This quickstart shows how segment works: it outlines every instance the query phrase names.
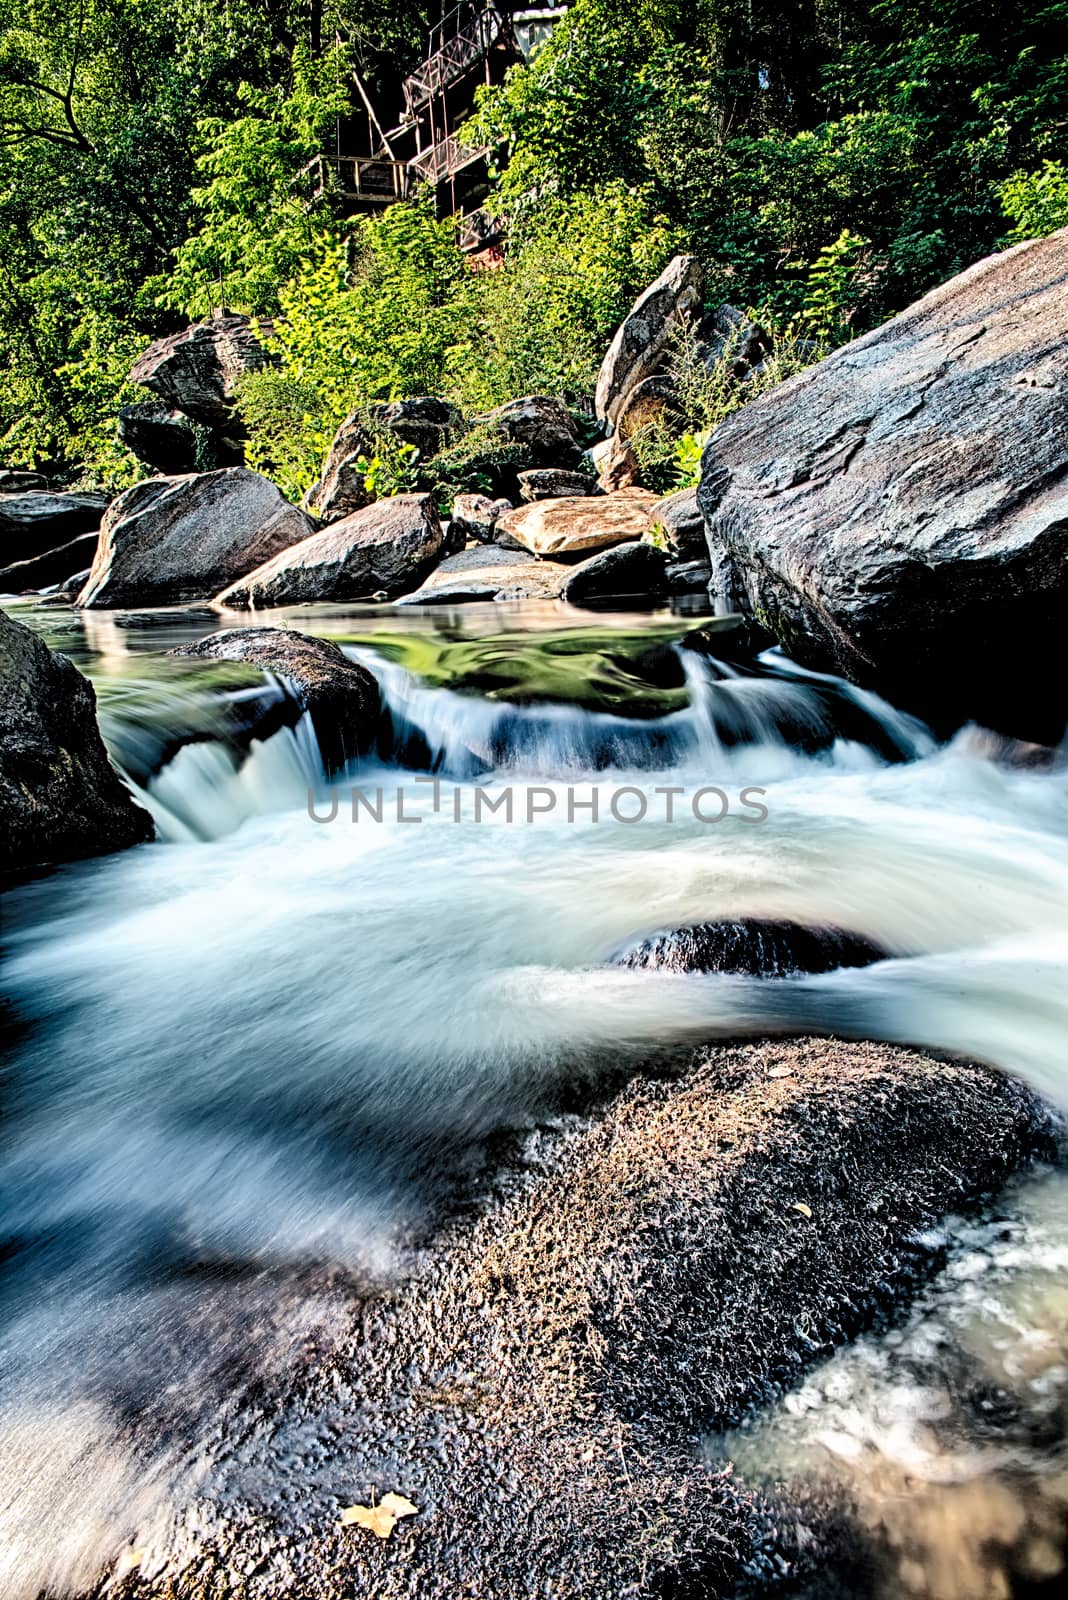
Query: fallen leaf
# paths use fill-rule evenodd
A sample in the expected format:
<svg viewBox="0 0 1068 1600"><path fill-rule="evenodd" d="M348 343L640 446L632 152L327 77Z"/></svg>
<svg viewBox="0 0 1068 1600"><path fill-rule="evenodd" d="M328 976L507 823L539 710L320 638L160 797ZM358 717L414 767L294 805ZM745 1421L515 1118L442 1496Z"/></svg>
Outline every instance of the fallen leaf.
<svg viewBox="0 0 1068 1600"><path fill-rule="evenodd" d="M404 1496L389 1491L377 1505L356 1504L343 1509L340 1515L341 1525L356 1525L366 1528L382 1540L389 1538L399 1519L417 1514L418 1508Z"/></svg>
<svg viewBox="0 0 1068 1600"><path fill-rule="evenodd" d="M800 1213L807 1218L811 1218L813 1214L811 1208L806 1204L802 1202L796 1202L792 1208Z"/></svg>

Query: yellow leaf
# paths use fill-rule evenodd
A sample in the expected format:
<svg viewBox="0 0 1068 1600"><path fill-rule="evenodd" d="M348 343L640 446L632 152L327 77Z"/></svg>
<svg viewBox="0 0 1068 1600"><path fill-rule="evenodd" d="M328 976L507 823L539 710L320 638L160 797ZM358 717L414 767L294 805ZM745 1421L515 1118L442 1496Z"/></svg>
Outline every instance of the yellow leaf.
<svg viewBox="0 0 1068 1600"><path fill-rule="evenodd" d="M811 1218L813 1214L811 1208L806 1204L802 1202L798 1202L793 1205L793 1209L797 1211L807 1218Z"/></svg>
<svg viewBox="0 0 1068 1600"><path fill-rule="evenodd" d="M418 1509L407 1497L390 1492L383 1496L380 1502L380 1509L388 1511L395 1519L399 1519L417 1514Z"/></svg>

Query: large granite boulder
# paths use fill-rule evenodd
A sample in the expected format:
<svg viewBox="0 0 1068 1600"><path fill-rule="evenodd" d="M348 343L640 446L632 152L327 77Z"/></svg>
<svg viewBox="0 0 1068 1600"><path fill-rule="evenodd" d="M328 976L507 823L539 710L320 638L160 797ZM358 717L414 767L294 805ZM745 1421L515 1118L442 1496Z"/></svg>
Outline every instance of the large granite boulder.
<svg viewBox="0 0 1068 1600"><path fill-rule="evenodd" d="M241 464L242 452L239 445L226 443L221 437L194 423L184 413L161 402L126 405L119 410L117 428L119 440L138 460L158 474L166 476L186 474L200 468ZM221 455L229 459L215 459Z"/></svg>
<svg viewBox="0 0 1068 1600"><path fill-rule="evenodd" d="M375 495L366 485L367 469L365 463L375 455L375 433L388 433L419 451L419 460L427 461L447 447L464 428L460 412L450 403L435 397L424 396L359 408L343 420L332 442L319 480L306 492L302 505L325 523L335 522L371 504Z"/></svg>
<svg viewBox="0 0 1068 1600"><path fill-rule="evenodd" d="M444 536L431 495L409 494L381 500L301 541L249 573L216 595L217 605L237 609L253 609L326 600L341 601L383 594L391 596L415 587L441 556Z"/></svg>
<svg viewBox="0 0 1068 1600"><path fill-rule="evenodd" d="M660 529L669 554L678 561L700 560L707 563L708 556L703 517L698 502L696 488L690 488L677 491L657 501L652 507L649 514L650 529Z"/></svg>
<svg viewBox="0 0 1068 1600"><path fill-rule="evenodd" d="M0 495L0 562L6 565L34 558L80 535L99 529L107 507L105 496L88 493L60 493L27 491Z"/></svg>
<svg viewBox="0 0 1068 1600"><path fill-rule="evenodd" d="M499 518L495 536L498 543L509 549L525 549L539 556L567 557L599 550L641 538L648 524L649 510L656 500L654 494L636 488L593 497L568 497L521 506Z"/></svg>
<svg viewBox="0 0 1068 1600"><path fill-rule="evenodd" d="M1066 719L1061 637L1068 592L1068 377L1068 229L987 258L948 282L897 317L734 414L717 430L705 454L700 495L720 607L749 609L802 663L839 671L947 723L973 717L1020 737L1056 742Z"/></svg>
<svg viewBox="0 0 1068 1600"><path fill-rule="evenodd" d="M693 256L679 255L670 262L663 272L640 296L618 329L604 358L597 381L595 400L597 417L615 426L634 389L661 369L675 331L683 320L695 320L700 316L704 283L704 270Z"/></svg>
<svg viewBox="0 0 1068 1600"><path fill-rule="evenodd" d="M543 396L528 396L505 403L476 419L477 424L499 435L505 443L524 447L530 467L570 468L578 465L582 452L576 436L574 423L566 407L561 401Z"/></svg>
<svg viewBox="0 0 1068 1600"><path fill-rule="evenodd" d="M165 605L207 598L251 569L306 537L312 528L307 516L286 501L270 481L244 468L234 467L210 473L144 480L126 491L111 505L100 532L100 539L88 582L78 598L78 605L97 608L136 605Z"/></svg>
<svg viewBox="0 0 1068 1600"><path fill-rule="evenodd" d="M95 556L99 536L95 531L87 533L34 557L0 568L0 593L17 594L39 590L58 584L67 584L74 575L87 570Z"/></svg>
<svg viewBox="0 0 1068 1600"><path fill-rule="evenodd" d="M150 816L138 806L110 762L97 726L93 688L66 657L50 650L36 634L0 610L0 805L5 827L0 832L0 874L25 871L124 848L152 838L155 831Z"/></svg>
<svg viewBox="0 0 1068 1600"><path fill-rule="evenodd" d="M247 662L283 678L302 710L309 712L327 773L337 771L374 744L381 704L377 681L366 668L348 659L334 643L287 629L256 627L223 630L173 650L175 656Z"/></svg>
<svg viewBox="0 0 1068 1600"><path fill-rule="evenodd" d="M828 926L809 927L792 921L744 917L738 920L699 924L660 931L632 944L615 957L617 964L634 969L675 972L712 972L765 977L785 977L867 966L886 958L887 952L859 934Z"/></svg>
<svg viewBox="0 0 1068 1600"><path fill-rule="evenodd" d="M387 431L417 449L424 460L431 458L447 446L463 427L463 419L458 409L449 402L436 397L422 396L369 406L367 414L374 427Z"/></svg>
<svg viewBox="0 0 1068 1600"><path fill-rule="evenodd" d="M250 319L240 314L217 311L211 317L153 343L134 364L129 374L131 382L144 386L161 399L165 405L210 428L224 430L230 425L239 379L270 364L271 359Z"/></svg>

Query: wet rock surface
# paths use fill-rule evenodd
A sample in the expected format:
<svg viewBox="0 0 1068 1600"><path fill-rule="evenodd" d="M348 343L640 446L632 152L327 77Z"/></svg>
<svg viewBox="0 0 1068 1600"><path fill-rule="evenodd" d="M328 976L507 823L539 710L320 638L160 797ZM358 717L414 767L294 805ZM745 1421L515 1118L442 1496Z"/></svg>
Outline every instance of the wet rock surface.
<svg viewBox="0 0 1068 1600"><path fill-rule="evenodd" d="M39 555L0 569L0 593L18 594L56 584L69 585L76 574L86 572L95 555L98 539L97 531L90 531Z"/></svg>
<svg viewBox="0 0 1068 1600"><path fill-rule="evenodd" d="M311 528L307 517L284 499L273 483L246 468L234 467L214 472L145 480L128 489L112 504L102 526L96 556L87 582L78 599L79 606L112 609L134 605L164 605L206 599L253 567L305 537Z"/></svg>
<svg viewBox="0 0 1068 1600"><path fill-rule="evenodd" d="M573 569L564 563L538 560L528 552L492 545L469 549L448 557L437 566L419 588L404 596L398 603L402 605L438 605L501 600L559 598Z"/></svg>
<svg viewBox="0 0 1068 1600"><path fill-rule="evenodd" d="M110 762L97 727L94 689L65 656L52 651L32 632L0 610L0 807L5 823L0 840L0 875L30 871L65 861L112 852L153 838L153 820L135 801Z"/></svg>
<svg viewBox="0 0 1068 1600"><path fill-rule="evenodd" d="M873 1044L783 1040L700 1051L682 1075L637 1079L592 1122L570 1118L535 1133L478 1204L430 1242L405 1282L354 1301L352 1329L327 1361L294 1368L286 1392L266 1395L199 1471L167 1540L107 1592L141 1600L350 1600L351 1595L430 1597L716 1595L737 1592L746 1571L797 1581L821 1572L827 1535L817 1517L794 1508L779 1516L699 1455L702 1430L727 1426L918 1286L935 1264L917 1234L1050 1146L1049 1121L1025 1090L988 1070ZM379 1500L394 1490L418 1507L386 1541L339 1521L342 1507Z"/></svg>
<svg viewBox="0 0 1068 1600"><path fill-rule="evenodd" d="M705 454L700 495L720 606L751 611L801 663L842 672L951 727L971 717L1019 738L1058 743L1068 710L1060 667L1061 621L1068 596L1065 527L1068 516L1068 437L1063 426L1068 312L1068 229L980 261L890 321L735 413L718 428Z"/></svg>
<svg viewBox="0 0 1068 1600"><path fill-rule="evenodd" d="M599 553L575 568L564 589L564 598L571 604L583 605L600 602L613 598L652 600L664 593L666 585L666 561L663 553L650 544L637 541L631 541Z"/></svg>
<svg viewBox="0 0 1068 1600"><path fill-rule="evenodd" d="M839 968L865 966L885 958L888 953L857 934L833 927L809 927L793 922L752 918L696 925L657 932L616 956L616 963L629 968L675 972L714 972L776 977L828 972Z"/></svg>
<svg viewBox="0 0 1068 1600"><path fill-rule="evenodd" d="M378 684L368 669L349 660L333 642L279 627L223 630L173 650L174 656L249 662L285 679L299 706L310 714L327 772L336 771L374 744L380 708Z"/></svg>

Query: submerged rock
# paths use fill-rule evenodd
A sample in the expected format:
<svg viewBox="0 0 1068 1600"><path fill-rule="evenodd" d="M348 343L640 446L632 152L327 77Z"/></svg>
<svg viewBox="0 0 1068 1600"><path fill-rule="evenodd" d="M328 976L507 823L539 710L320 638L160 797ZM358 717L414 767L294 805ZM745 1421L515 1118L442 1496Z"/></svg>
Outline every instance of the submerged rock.
<svg viewBox="0 0 1068 1600"><path fill-rule="evenodd" d="M443 532L431 495L407 494L380 500L287 548L218 594L216 604L231 609L259 608L371 597L380 591L393 596L413 587L439 559L443 548Z"/></svg>
<svg viewBox="0 0 1068 1600"><path fill-rule="evenodd" d="M886 958L888 953L860 935L833 927L809 927L792 921L747 918L694 925L655 933L620 953L614 961L624 967L673 972L710 972L778 977L866 966Z"/></svg>
<svg viewBox="0 0 1068 1600"><path fill-rule="evenodd" d="M311 525L303 513L287 502L271 482L246 468L234 467L210 473L144 480L124 492L111 506L100 531L100 540L88 582L78 598L78 605L94 608L173 604L208 598L242 574L308 535Z"/></svg>
<svg viewBox="0 0 1068 1600"><path fill-rule="evenodd" d="M750 610L801 663L843 673L948 724L974 717L1016 737L1057 743L1068 712L1060 655L1068 582L1064 529L1068 518L1068 433L1063 426L1068 319L1068 233L1067 229L982 260L893 319L732 415L718 427L705 454L700 495L720 605Z"/></svg>
<svg viewBox="0 0 1068 1600"><path fill-rule="evenodd" d="M120 850L154 837L152 818L137 803L111 764L97 726L94 689L66 657L50 650L36 634L0 610L0 807L5 825L0 837L0 874L44 868L61 862Z"/></svg>
<svg viewBox="0 0 1068 1600"><path fill-rule="evenodd" d="M883 1046L822 1041L779 1041L701 1052L683 1077L635 1081L596 1119L530 1135L523 1165L504 1172L480 1208L437 1235L402 1286L353 1306L354 1327L320 1367L296 1373L287 1393L231 1429L232 1449L198 1477L169 1553L153 1551L154 1577L129 1577L124 1595L186 1600L231 1593L236 1570L243 1600L370 1594L382 1599L543 1600L620 1600L620 1596L737 1594L756 1558L795 1581L826 1575L824 1528L800 1507L777 1518L729 1473L703 1464L695 1443L703 1430L730 1425L908 1295L936 1264L918 1235L1050 1146L1049 1123L1022 1087L984 1069ZM341 1507L399 1490L418 1508L385 1541L340 1523Z"/></svg>
<svg viewBox="0 0 1068 1600"><path fill-rule="evenodd" d="M250 628L223 630L173 650L175 656L247 662L284 678L299 706L310 714L326 771L335 772L374 745L381 702L377 681L366 668L348 659L334 643L288 629Z"/></svg>
<svg viewBox="0 0 1068 1600"><path fill-rule="evenodd" d="M498 519L495 537L498 543L510 549L526 549L539 556L559 557L593 552L641 538L647 526L649 510L657 497L637 488L591 497L570 497L546 500L517 508Z"/></svg>

